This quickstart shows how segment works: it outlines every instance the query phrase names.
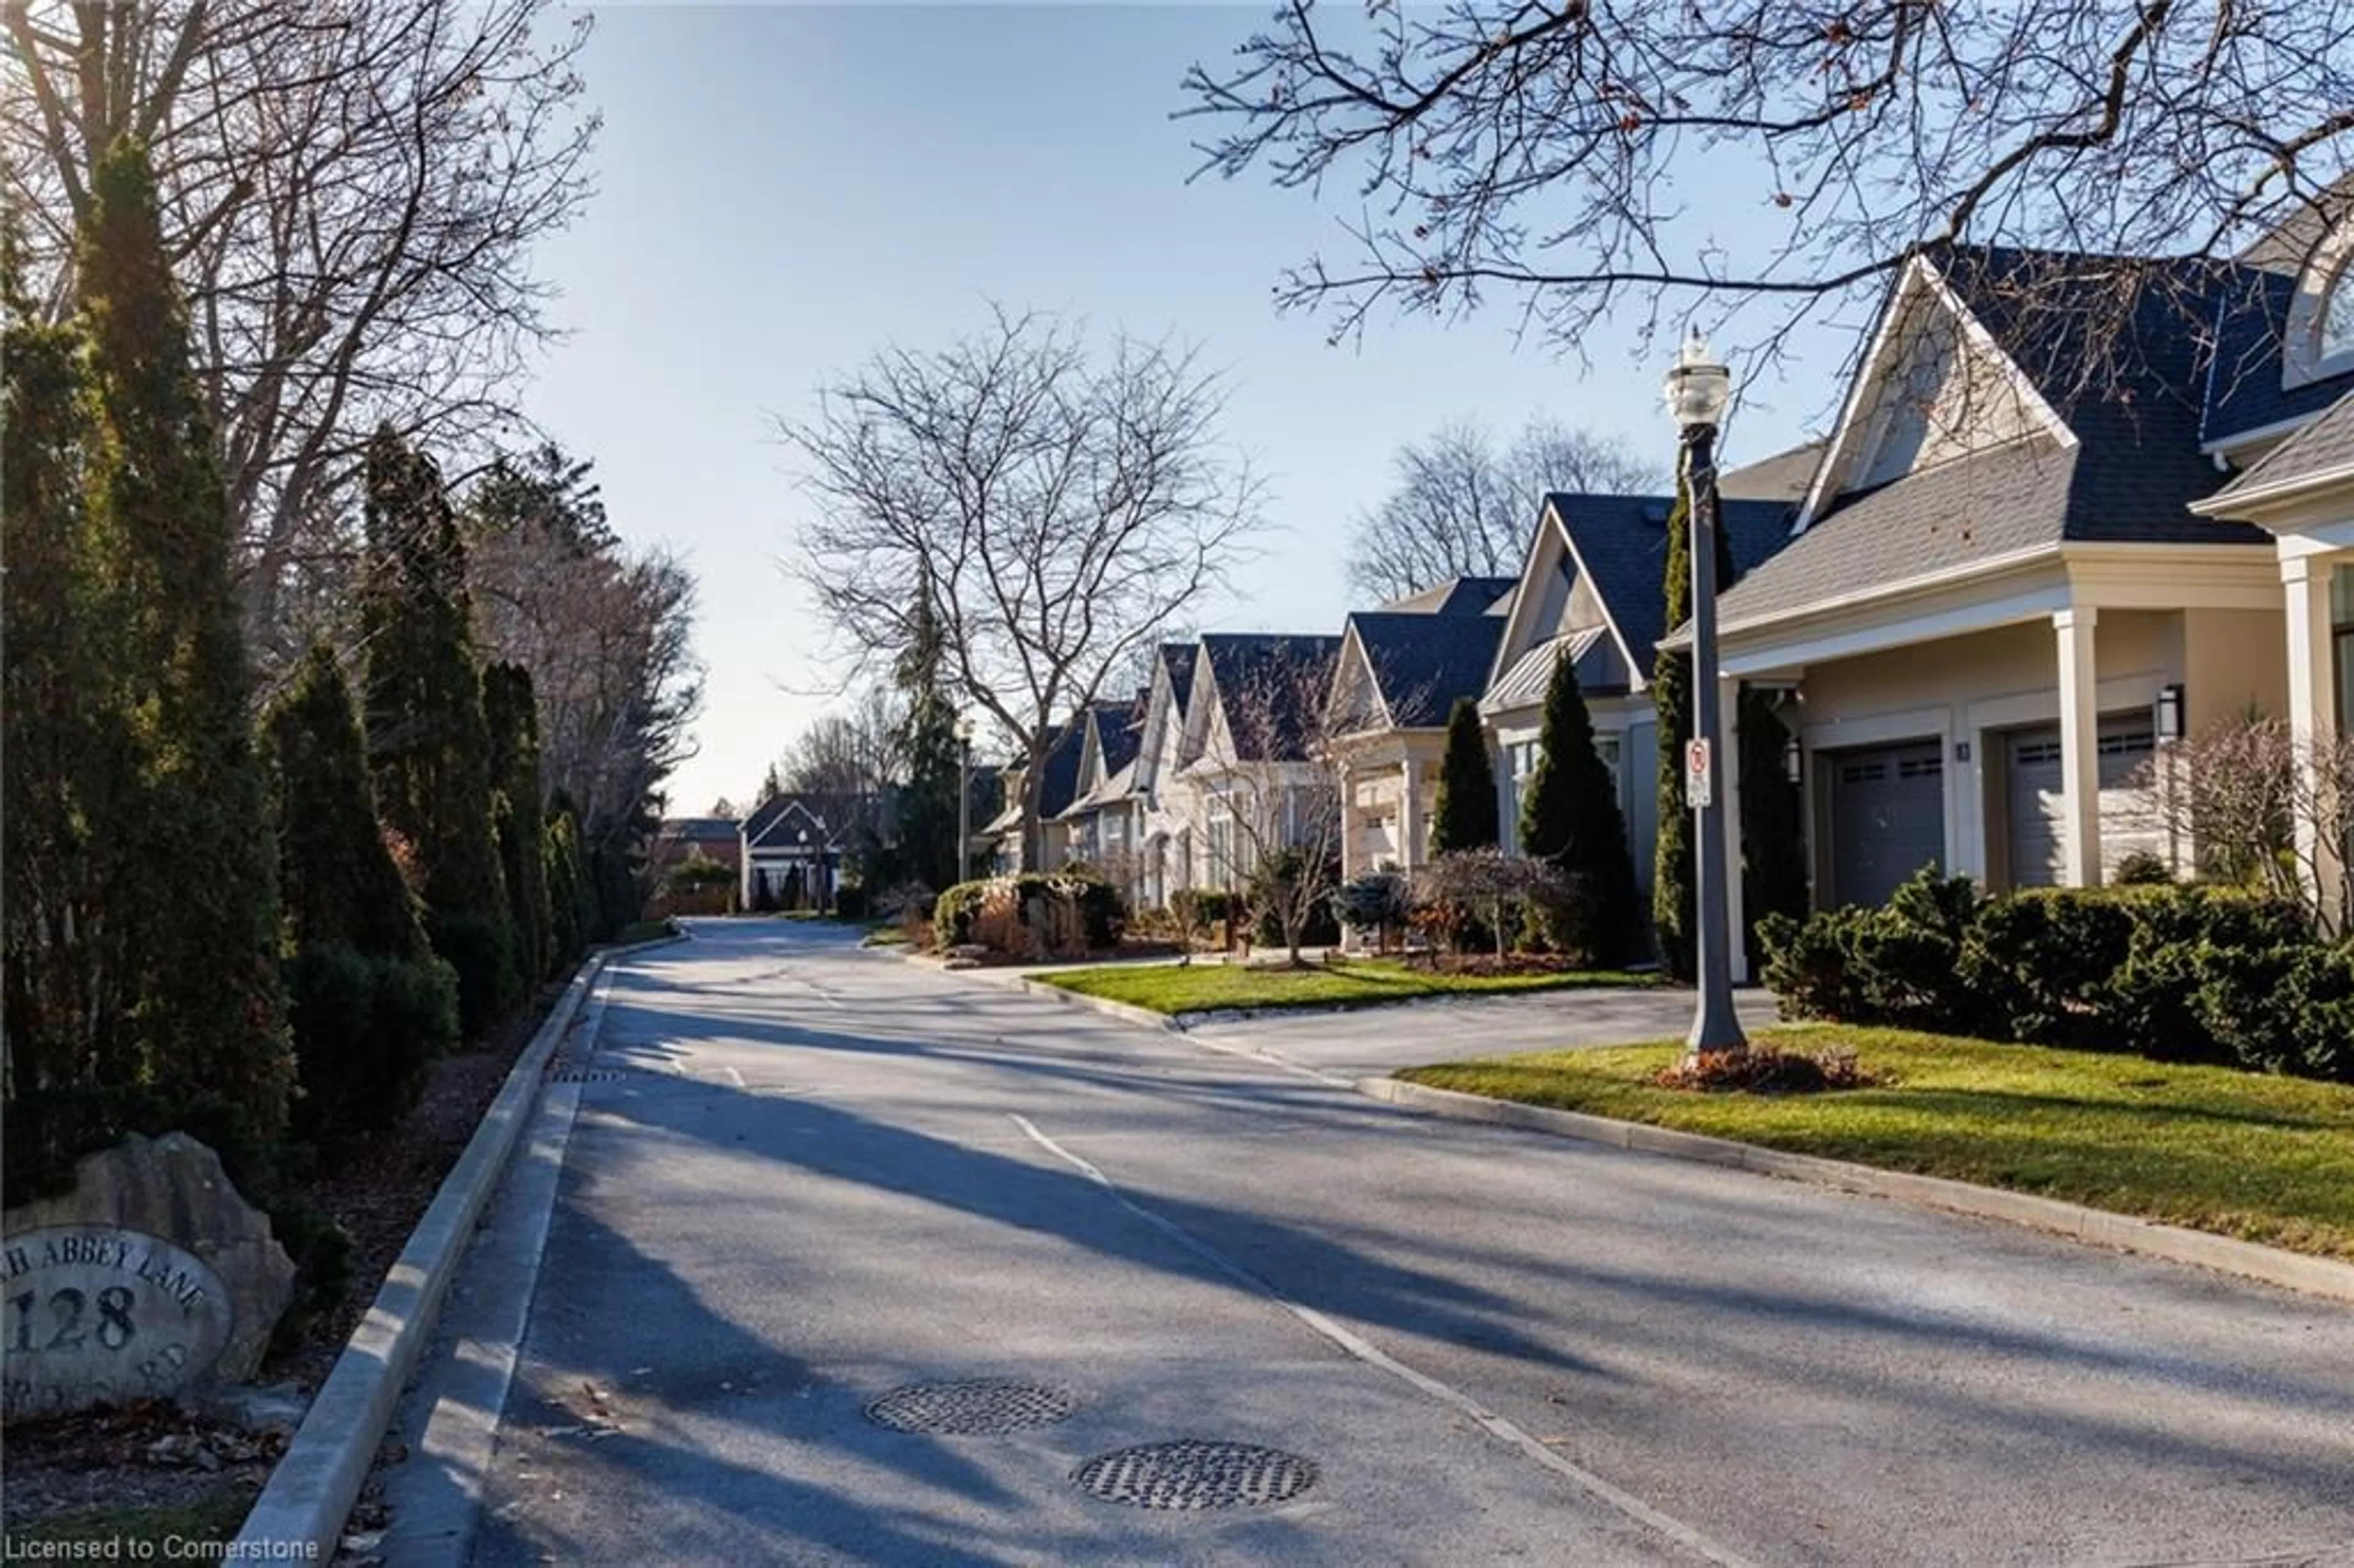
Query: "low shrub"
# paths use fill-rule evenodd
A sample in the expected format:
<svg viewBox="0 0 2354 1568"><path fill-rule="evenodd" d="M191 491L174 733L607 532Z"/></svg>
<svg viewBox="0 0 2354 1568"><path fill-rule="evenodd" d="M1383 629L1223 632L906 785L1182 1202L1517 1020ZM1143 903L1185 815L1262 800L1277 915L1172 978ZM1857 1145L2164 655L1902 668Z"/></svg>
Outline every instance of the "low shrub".
<svg viewBox="0 0 2354 1568"><path fill-rule="evenodd" d="M998 951L1022 952L1025 940L1044 948L1061 934L1049 929L1058 907L1074 910L1075 919L1069 936L1090 951L1116 946L1125 927L1125 902L1118 888L1093 877L1066 874L1026 873L960 884L939 894L933 911L934 940L942 948L978 942ZM1022 936L1010 935L1003 925L1008 916ZM995 904L993 918L983 919Z"/></svg>
<svg viewBox="0 0 2354 1568"><path fill-rule="evenodd" d="M1391 933L1405 924L1411 910L1408 880L1401 874L1391 870L1368 874L1341 884L1329 895L1328 902L1338 923L1353 928L1375 930L1378 943L1385 947Z"/></svg>
<svg viewBox="0 0 2354 1568"><path fill-rule="evenodd" d="M294 1131L313 1142L349 1132L378 1130L394 1125L415 1103L431 1063L458 1043L460 984L450 965L438 958L419 961L366 955L335 945L302 948L283 968L301 1092L292 1107Z"/></svg>
<svg viewBox="0 0 2354 1568"><path fill-rule="evenodd" d="M2161 857L2147 850L2135 850L2122 857L2110 879L2113 884L2123 886L2172 885L2177 880L2172 867Z"/></svg>
<svg viewBox="0 0 2354 1568"><path fill-rule="evenodd" d="M1785 1016L1912 1027L2021 1043L2130 1051L2158 1060L2213 1064L2321 1077L2354 1077L2354 948L2319 942L2294 902L2226 888L2139 884L2100 889L2035 889L1984 899L1961 880L1940 880L1925 873L1905 885L1884 909L1840 908L1799 920L1768 916L1757 926L1766 955L1761 979L1778 995Z"/></svg>
<svg viewBox="0 0 2354 1568"><path fill-rule="evenodd" d="M1754 1044L1743 1051L1709 1053L1684 1057L1654 1074L1651 1082L1660 1088L1700 1092L1737 1091L1756 1094L1804 1094L1868 1087L1882 1082L1881 1077L1861 1066L1853 1050L1835 1049L1813 1053L1784 1051L1768 1044Z"/></svg>

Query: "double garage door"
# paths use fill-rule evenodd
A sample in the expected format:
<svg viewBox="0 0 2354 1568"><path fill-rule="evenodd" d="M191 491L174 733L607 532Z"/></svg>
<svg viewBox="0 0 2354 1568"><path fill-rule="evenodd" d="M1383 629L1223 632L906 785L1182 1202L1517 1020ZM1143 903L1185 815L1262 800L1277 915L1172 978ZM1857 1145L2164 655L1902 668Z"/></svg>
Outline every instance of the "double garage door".
<svg viewBox="0 0 2354 1568"><path fill-rule="evenodd" d="M2009 882L2011 886L2057 885L2063 880L2065 865L2064 779L2059 731L2056 726L2010 735L2005 747ZM2102 860L2105 871L2112 871L2125 855L2138 849L2158 853L2163 846L2162 827L2135 783L2135 774L2155 751L2153 718L2145 713L2107 715L2101 720L2098 746Z"/></svg>
<svg viewBox="0 0 2354 1568"><path fill-rule="evenodd" d="M1832 903L1878 905L1923 866L1944 860L1946 773L1940 742L1927 741L1829 755ZM2065 820L2061 742L2056 725L2004 736L2004 838L2009 886L2056 885L2064 874ZM2163 852L2164 830L2134 779L2156 747L2151 717L2145 713L2105 716L2098 732L2103 865L2107 873L2134 850Z"/></svg>

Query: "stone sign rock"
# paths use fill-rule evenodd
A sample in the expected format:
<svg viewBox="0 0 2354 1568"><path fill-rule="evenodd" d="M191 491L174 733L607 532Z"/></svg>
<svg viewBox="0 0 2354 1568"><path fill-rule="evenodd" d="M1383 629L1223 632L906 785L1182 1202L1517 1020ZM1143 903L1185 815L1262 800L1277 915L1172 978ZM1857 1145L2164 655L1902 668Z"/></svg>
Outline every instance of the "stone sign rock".
<svg viewBox="0 0 2354 1568"><path fill-rule="evenodd" d="M182 1133L154 1139L138 1137L80 1161L73 1191L0 1214L0 1406L9 1417L56 1413L140 1398L164 1398L251 1376L292 1293L294 1266L271 1234L269 1219L238 1194L211 1150Z"/></svg>

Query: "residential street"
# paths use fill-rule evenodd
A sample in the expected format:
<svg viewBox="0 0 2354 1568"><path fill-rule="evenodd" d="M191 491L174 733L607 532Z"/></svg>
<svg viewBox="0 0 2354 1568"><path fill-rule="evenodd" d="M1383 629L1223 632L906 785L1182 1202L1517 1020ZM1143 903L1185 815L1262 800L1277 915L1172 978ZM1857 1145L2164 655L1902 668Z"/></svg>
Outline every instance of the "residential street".
<svg viewBox="0 0 2354 1568"><path fill-rule="evenodd" d="M1004 1563L2135 1564L2354 1563L2354 1315L2339 1306L2019 1231L1645 1155L1397 1114L1310 1075L1467 1054L1510 1002L1382 1012L1164 1034L854 947L843 931L773 921L717 922L615 966L593 1055L578 1041L571 1065L623 1072L582 1085L470 1559L476 1563ZM1177 1511L1097 1500L1071 1479L1091 1457L1179 1437L1264 1446L1310 1461L1314 1481L1288 1502ZM908 1383L1013 1379L1072 1397L1068 1418L1002 1436L906 1433L868 1418L869 1404ZM528 1250L495 1226L452 1298L459 1322L528 1275ZM459 1547L399 1511L436 1463L424 1452L393 1472L392 1562L449 1562ZM1660 1017L1678 1028L1681 1000L1558 996L1519 1016Z"/></svg>

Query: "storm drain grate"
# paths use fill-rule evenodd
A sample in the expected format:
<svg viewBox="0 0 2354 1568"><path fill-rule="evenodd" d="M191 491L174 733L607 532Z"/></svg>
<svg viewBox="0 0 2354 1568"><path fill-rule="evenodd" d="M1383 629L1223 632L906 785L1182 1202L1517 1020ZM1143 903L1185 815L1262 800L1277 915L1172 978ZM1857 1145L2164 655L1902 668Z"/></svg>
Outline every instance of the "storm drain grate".
<svg viewBox="0 0 2354 1568"><path fill-rule="evenodd" d="M566 1067L553 1070L548 1074L552 1082L577 1084L618 1082L626 1076L625 1070L614 1068L588 1068Z"/></svg>
<svg viewBox="0 0 2354 1568"><path fill-rule="evenodd" d="M1182 1439L1124 1448L1087 1460L1070 1477L1082 1490L1100 1499L1150 1509L1185 1510L1278 1503L1298 1496L1315 1484L1319 1474L1313 1462L1290 1453L1253 1445L1194 1439Z"/></svg>
<svg viewBox="0 0 2354 1568"><path fill-rule="evenodd" d="M888 1393L866 1406L866 1415L877 1424L901 1431L954 1435L1002 1434L1051 1425L1072 1415L1079 1404L1076 1394L1062 1388L1002 1380L971 1380L909 1385Z"/></svg>

